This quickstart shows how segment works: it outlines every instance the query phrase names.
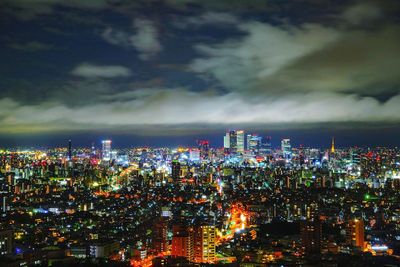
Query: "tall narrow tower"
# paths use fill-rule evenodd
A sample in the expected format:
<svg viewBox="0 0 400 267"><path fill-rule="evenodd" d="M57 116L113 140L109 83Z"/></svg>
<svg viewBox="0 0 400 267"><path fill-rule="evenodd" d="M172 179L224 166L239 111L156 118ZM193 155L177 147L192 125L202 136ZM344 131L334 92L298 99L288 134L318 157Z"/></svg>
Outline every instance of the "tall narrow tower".
<svg viewBox="0 0 400 267"><path fill-rule="evenodd" d="M292 151L291 144L291 140L287 138L281 140L281 146L282 154L284 158L284 159L289 160L292 158Z"/></svg>
<svg viewBox="0 0 400 267"><path fill-rule="evenodd" d="M70 139L68 142L68 160L71 161L72 159L72 142Z"/></svg>
<svg viewBox="0 0 400 267"><path fill-rule="evenodd" d="M331 153L335 153L335 145L334 147L335 143L334 137L332 137L331 149Z"/></svg>
<svg viewBox="0 0 400 267"><path fill-rule="evenodd" d="M112 144L111 140L103 140L102 143L102 158L104 161L108 161L111 160L111 142Z"/></svg>
<svg viewBox="0 0 400 267"><path fill-rule="evenodd" d="M346 235L347 243L350 245L361 248L362 250L364 247L364 223L362 219L352 219L350 220L349 220L346 226Z"/></svg>

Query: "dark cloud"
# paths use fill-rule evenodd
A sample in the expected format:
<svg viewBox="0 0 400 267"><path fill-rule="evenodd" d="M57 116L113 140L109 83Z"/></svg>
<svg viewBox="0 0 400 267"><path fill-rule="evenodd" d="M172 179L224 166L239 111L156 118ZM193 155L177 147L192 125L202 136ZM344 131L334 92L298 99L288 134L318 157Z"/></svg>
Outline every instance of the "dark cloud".
<svg viewBox="0 0 400 267"><path fill-rule="evenodd" d="M343 3L335 5L335 1L289 1L281 5L268 1L211 1L205 0L155 1L120 1L6 0L1 5L20 18L36 20L16 24L8 30L8 35L16 38L7 39L6 49L12 52L18 64L1 83L5 88L0 95L0 134L91 130L130 131L152 133L162 130L163 134L224 128L233 125L248 125L253 128L268 126L281 127L317 127L322 124L394 124L400 122L400 77L400 48L400 25L391 17L385 17L391 12L388 4L369 2L359 2L343 7ZM69 25L83 20L85 10L91 10L92 23L79 23L80 28ZM46 43L53 39L69 48L62 53ZM47 80L41 80L32 66L38 66L38 62L52 66L39 71ZM20 51L41 51L41 53L29 53L29 64L22 64L27 54ZM69 19L54 21L54 14L66 15ZM44 24L50 30L43 34L40 30ZM33 31L31 36L25 36L26 27ZM325 11L323 2L333 5ZM302 4L305 10L298 11Z"/></svg>
<svg viewBox="0 0 400 267"><path fill-rule="evenodd" d="M382 13L379 7L367 2L363 2L356 5L352 6L346 10L345 11L342 16L345 21L351 24L355 25L359 25L362 23L373 21L381 17Z"/></svg>
<svg viewBox="0 0 400 267"><path fill-rule="evenodd" d="M204 56L193 61L191 65L192 71L211 76L227 88L245 93L252 91L257 93L280 94L303 91L353 92L361 94L375 94L384 92L400 85L400 64L397 59L400 55L400 49L397 45L400 41L400 26L392 24L386 24L376 28L368 29L343 28L343 20L337 27L315 24L287 25L274 25L252 21L244 21L237 26L247 35L236 39L231 38L221 43L213 44L198 44L196 48ZM369 21L372 15L371 11L357 14L357 21ZM351 13L355 10L350 6Z"/></svg>
<svg viewBox="0 0 400 267"><path fill-rule="evenodd" d="M102 0L87 0L83 1L79 0L3 0L1 4L8 12L15 15L20 19L25 20L29 20L41 15L48 15L53 13L55 8L60 6L63 7L68 7L86 9L101 9L106 7L114 1Z"/></svg>
<svg viewBox="0 0 400 267"><path fill-rule="evenodd" d="M168 5L173 6L177 8L184 9L192 8L196 6L206 9L221 11L221 10L225 11L227 10L234 11L261 10L259 11L265 10L271 8L273 4L271 2L263 0L248 0L244 1L240 0L221 0L217 1L211 0L164 0Z"/></svg>
<svg viewBox="0 0 400 267"><path fill-rule="evenodd" d="M238 27L247 34L243 37L236 39L229 39L223 43L208 45L210 44L200 44L196 46L197 50L205 57L196 59L192 62L191 67L193 71L200 73L211 75L226 87L232 90L243 91L253 90L262 91L268 91L260 81L265 80L269 78L273 79L278 72L284 69L305 56L320 50L337 39L340 33L333 28L329 28L314 24L308 24L300 26L275 26L268 24L257 22L242 22ZM298 83L294 80L288 80L294 84ZM281 92L281 87L276 89Z"/></svg>
<svg viewBox="0 0 400 267"><path fill-rule="evenodd" d="M33 52L46 50L55 49L55 46L48 44L46 44L41 42L33 41L29 41L31 42L23 43L10 43L8 46L14 49L29 52Z"/></svg>
<svg viewBox="0 0 400 267"><path fill-rule="evenodd" d="M178 28L186 29L190 27L192 28L199 27L206 25L220 26L225 25L233 25L237 23L239 23L239 21L237 17L231 14L222 12L206 12L198 16L188 17L183 18L174 22L174 26Z"/></svg>
<svg viewBox="0 0 400 267"><path fill-rule="evenodd" d="M132 33L114 29L110 27L108 27L103 31L101 35L103 39L111 44L121 46L127 48L132 47L136 49L139 53L139 58L146 61L162 50L162 46L159 40L159 34L157 29L155 25L151 20L145 19L140 19L138 18L133 21L133 27Z"/></svg>
<svg viewBox="0 0 400 267"><path fill-rule="evenodd" d="M287 87L296 88L303 90L313 90L350 91L362 94L369 93L375 95L400 86L400 62L395 59L400 57L400 50L397 45L400 41L400 27L396 26L389 26L372 32L354 31L343 33L341 37L335 42L320 50L306 56L295 62L275 75L271 80L273 84L282 85L283 88ZM296 84L289 85L286 81L296 81ZM264 83L268 82L268 79L261 82Z"/></svg>

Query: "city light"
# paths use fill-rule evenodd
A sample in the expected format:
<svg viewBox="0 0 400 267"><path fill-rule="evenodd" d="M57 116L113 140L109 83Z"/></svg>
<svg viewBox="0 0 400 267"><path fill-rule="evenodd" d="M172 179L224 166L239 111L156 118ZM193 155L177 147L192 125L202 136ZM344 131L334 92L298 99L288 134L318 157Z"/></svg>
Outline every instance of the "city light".
<svg viewBox="0 0 400 267"><path fill-rule="evenodd" d="M400 266L400 15L400 0L360 1L307 0L303 1L228 0L0 0L0 78L0 267L201 267L328 266Z"/></svg>
<svg viewBox="0 0 400 267"><path fill-rule="evenodd" d="M212 263L235 262L234 244L240 244L250 260L252 246L262 243L265 248L259 262L272 263L288 258L292 261L316 253L325 253L322 243L328 240L322 228L323 224L340 229L345 240L326 244L328 250L335 255L340 251L369 253L374 256L391 256L396 252L385 245L370 245L377 242L397 242L398 236L372 239L375 230L396 222L396 216L387 208L384 215L378 207L391 207L396 199L382 198L381 189L393 190L399 186L397 179L390 179L398 165L392 163L399 153L396 149L381 148L374 150L373 155L381 154L380 161L376 161L370 150L363 156L364 151L359 150L361 161L350 162L355 153L352 149L335 148L334 157L327 155L332 149L298 148L291 145L288 139L283 140L283 147L263 149L263 140L256 146L254 134L250 136L252 151L229 150L207 146L198 148L149 148L111 149L111 140L101 142L101 153L93 153L93 148L51 149L37 153L28 152L15 154L6 150L0 156L4 159L0 169L4 179L2 206L3 219L18 230L11 236L16 245L21 246L33 239L58 248L65 245L69 250L65 253L74 259L103 258L115 262L126 262L133 266L152 266L173 261L179 256L192 263ZM271 252L280 243L292 256ZM275 231L286 233L272 243L269 238ZM353 173L353 168L372 177L362 178ZM29 224L13 219L26 214ZM290 235L296 223L301 226L296 236ZM328 207L348 206L349 213ZM230 131L230 145L235 145L232 140L239 131ZM82 231L88 233L86 238L75 234ZM355 194L364 196L347 202ZM80 240L84 245L82 249L74 240ZM390 167L377 169L382 163ZM203 148L212 155L205 157ZM65 160L70 154L74 155L70 161ZM48 221L61 222L46 225ZM104 156L110 155L110 159L105 161Z"/></svg>

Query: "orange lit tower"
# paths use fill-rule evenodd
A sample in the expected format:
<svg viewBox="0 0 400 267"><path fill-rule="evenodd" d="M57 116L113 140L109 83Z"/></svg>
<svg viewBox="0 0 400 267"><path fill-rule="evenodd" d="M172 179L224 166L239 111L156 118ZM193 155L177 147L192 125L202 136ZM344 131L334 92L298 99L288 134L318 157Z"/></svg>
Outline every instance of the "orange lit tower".
<svg viewBox="0 0 400 267"><path fill-rule="evenodd" d="M361 248L362 250L364 247L364 223L362 219L353 219L348 222L346 230L346 235L347 243L350 245Z"/></svg>
<svg viewBox="0 0 400 267"><path fill-rule="evenodd" d="M167 225L166 221L162 218L161 218L156 221L156 222L153 227L153 248L156 253L162 253L167 251Z"/></svg>
<svg viewBox="0 0 400 267"><path fill-rule="evenodd" d="M173 226L172 248L171 255L171 256L178 257L184 257L188 259L189 261L193 261L193 253L194 233L192 228L182 225L178 224Z"/></svg>

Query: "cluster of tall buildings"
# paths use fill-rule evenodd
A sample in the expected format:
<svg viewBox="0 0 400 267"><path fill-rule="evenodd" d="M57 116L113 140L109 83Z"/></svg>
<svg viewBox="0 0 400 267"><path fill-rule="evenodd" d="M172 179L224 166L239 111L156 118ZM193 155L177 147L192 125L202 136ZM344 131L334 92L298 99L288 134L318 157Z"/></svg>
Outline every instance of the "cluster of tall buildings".
<svg viewBox="0 0 400 267"><path fill-rule="evenodd" d="M264 138L256 134L245 134L245 131L241 130L233 130L226 132L223 139L224 143L224 148L226 152L232 154L243 153L246 151L257 153L262 152L260 153L269 154L272 152L271 136L268 136ZM288 137L281 140L281 155L283 159L290 160L292 157L292 148L291 141Z"/></svg>
<svg viewBox="0 0 400 267"><path fill-rule="evenodd" d="M271 141L271 137L266 137L263 141L263 138L257 134L248 134L246 135L244 130L231 130L225 134L223 140L225 152L233 154L238 153L243 153L247 150L248 151L258 152L260 151L267 152L271 152L272 148Z"/></svg>
<svg viewBox="0 0 400 267"><path fill-rule="evenodd" d="M205 263L214 263L216 260L217 230L214 225L203 225L194 227L190 227L182 225L177 224L173 226L172 232L173 232L171 247L171 256L178 257L183 257L187 258L190 262Z"/></svg>

